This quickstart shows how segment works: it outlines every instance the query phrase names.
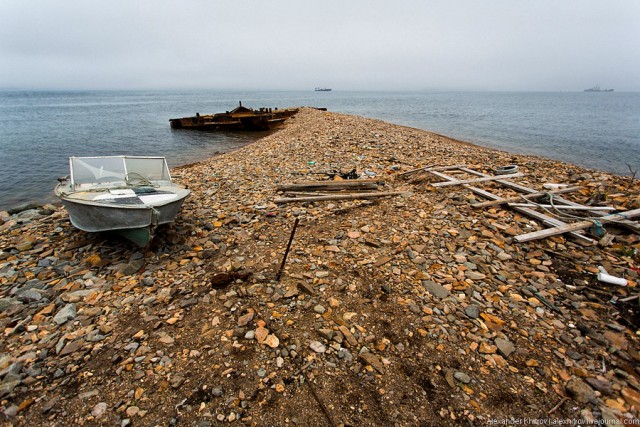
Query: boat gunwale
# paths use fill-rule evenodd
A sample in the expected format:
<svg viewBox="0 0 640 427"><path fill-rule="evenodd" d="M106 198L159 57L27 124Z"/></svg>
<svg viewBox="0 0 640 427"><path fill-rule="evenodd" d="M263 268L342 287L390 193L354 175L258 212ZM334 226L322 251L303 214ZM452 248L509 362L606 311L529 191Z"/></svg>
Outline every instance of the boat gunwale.
<svg viewBox="0 0 640 427"><path fill-rule="evenodd" d="M145 209L152 209L156 207L162 207L180 200L182 200L189 196L191 192L187 187L177 188L187 193L182 195L175 191L174 193L176 197L169 200L164 201L152 204L148 203L136 204L138 205L126 204L116 205L108 203L101 203L100 201L71 197L75 194L82 193L103 193L108 194L111 189L95 191L77 191L70 193L63 193L57 189L63 184L59 184L56 188L55 194L62 200L80 204L118 209L136 209L140 210ZM120 187L119 189L130 189L133 187Z"/></svg>

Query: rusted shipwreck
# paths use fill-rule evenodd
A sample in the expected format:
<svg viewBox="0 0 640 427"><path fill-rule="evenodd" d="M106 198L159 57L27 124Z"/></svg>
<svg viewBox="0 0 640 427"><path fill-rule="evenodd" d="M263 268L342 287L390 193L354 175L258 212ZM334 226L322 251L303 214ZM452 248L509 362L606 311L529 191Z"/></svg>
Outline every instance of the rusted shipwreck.
<svg viewBox="0 0 640 427"><path fill-rule="evenodd" d="M239 101L239 106L232 110L221 113L206 115L201 115L198 113L192 117L178 118L169 120L172 128L177 129L193 129L198 130L221 131L228 130L232 131L241 130L253 131L258 130L269 130L282 123L288 118L294 115L298 112L297 108L282 109L272 108L260 108L257 110L245 107Z"/></svg>

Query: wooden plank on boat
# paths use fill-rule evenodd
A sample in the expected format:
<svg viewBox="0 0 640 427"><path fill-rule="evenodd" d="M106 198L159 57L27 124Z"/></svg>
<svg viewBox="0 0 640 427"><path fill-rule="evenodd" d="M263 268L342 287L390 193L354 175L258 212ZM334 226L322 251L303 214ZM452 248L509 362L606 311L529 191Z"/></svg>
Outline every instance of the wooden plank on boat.
<svg viewBox="0 0 640 427"><path fill-rule="evenodd" d="M508 203L522 201L523 197L519 195L511 197L498 199L484 202L472 204L471 206L475 208L481 208L495 206ZM577 186L575 187L569 187L551 191L538 192L532 193L528 193L526 196L527 198L532 197L532 198L544 196L548 194L559 194L573 192L578 191L582 189L582 187Z"/></svg>
<svg viewBox="0 0 640 427"><path fill-rule="evenodd" d="M544 238L569 232L586 229L594 225L594 220L581 221L556 227L516 236L513 238L518 242L525 242ZM597 219L597 221L602 222L624 220L640 216L640 209L633 210L609 215Z"/></svg>
<svg viewBox="0 0 640 427"><path fill-rule="evenodd" d="M447 186L468 184L489 181L502 180L514 178L524 176L524 174L520 173L513 174L497 176L490 176L478 178L463 180L452 180L445 182L436 183L430 184L434 187L442 187Z"/></svg>
<svg viewBox="0 0 640 427"><path fill-rule="evenodd" d="M322 201L345 200L368 199L395 196L406 194L409 194L406 192L376 192L374 193L366 193L344 194L339 194L327 196L314 196L310 197L288 198L278 198L274 200L274 203L278 204L296 202L311 202Z"/></svg>

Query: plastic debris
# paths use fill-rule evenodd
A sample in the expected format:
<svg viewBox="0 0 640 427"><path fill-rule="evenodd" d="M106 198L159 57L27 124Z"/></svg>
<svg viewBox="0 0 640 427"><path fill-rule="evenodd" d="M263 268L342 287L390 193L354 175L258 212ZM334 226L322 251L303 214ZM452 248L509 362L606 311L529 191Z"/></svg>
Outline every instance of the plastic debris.
<svg viewBox="0 0 640 427"><path fill-rule="evenodd" d="M616 277L608 274L604 267L600 266L598 268L600 271L597 276L597 278L599 281L620 286L627 286L627 280L623 278Z"/></svg>

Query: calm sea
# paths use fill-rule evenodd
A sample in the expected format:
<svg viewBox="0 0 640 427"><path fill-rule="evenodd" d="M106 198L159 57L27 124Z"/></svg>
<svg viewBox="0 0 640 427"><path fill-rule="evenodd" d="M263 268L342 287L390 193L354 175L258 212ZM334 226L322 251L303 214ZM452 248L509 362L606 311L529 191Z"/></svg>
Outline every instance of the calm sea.
<svg viewBox="0 0 640 427"><path fill-rule="evenodd" d="M640 93L435 92L335 92L151 91L0 91L0 209L6 209L23 203L52 201L56 178L68 174L68 157L117 154L166 156L171 167L194 162L221 152L226 152L256 139L260 134L228 134L171 130L168 119L231 110L241 100L245 106L254 108L307 106L326 107L331 111L358 115L432 131L484 146L520 153L541 155L588 167L621 174L629 174L629 167L640 172Z"/></svg>

